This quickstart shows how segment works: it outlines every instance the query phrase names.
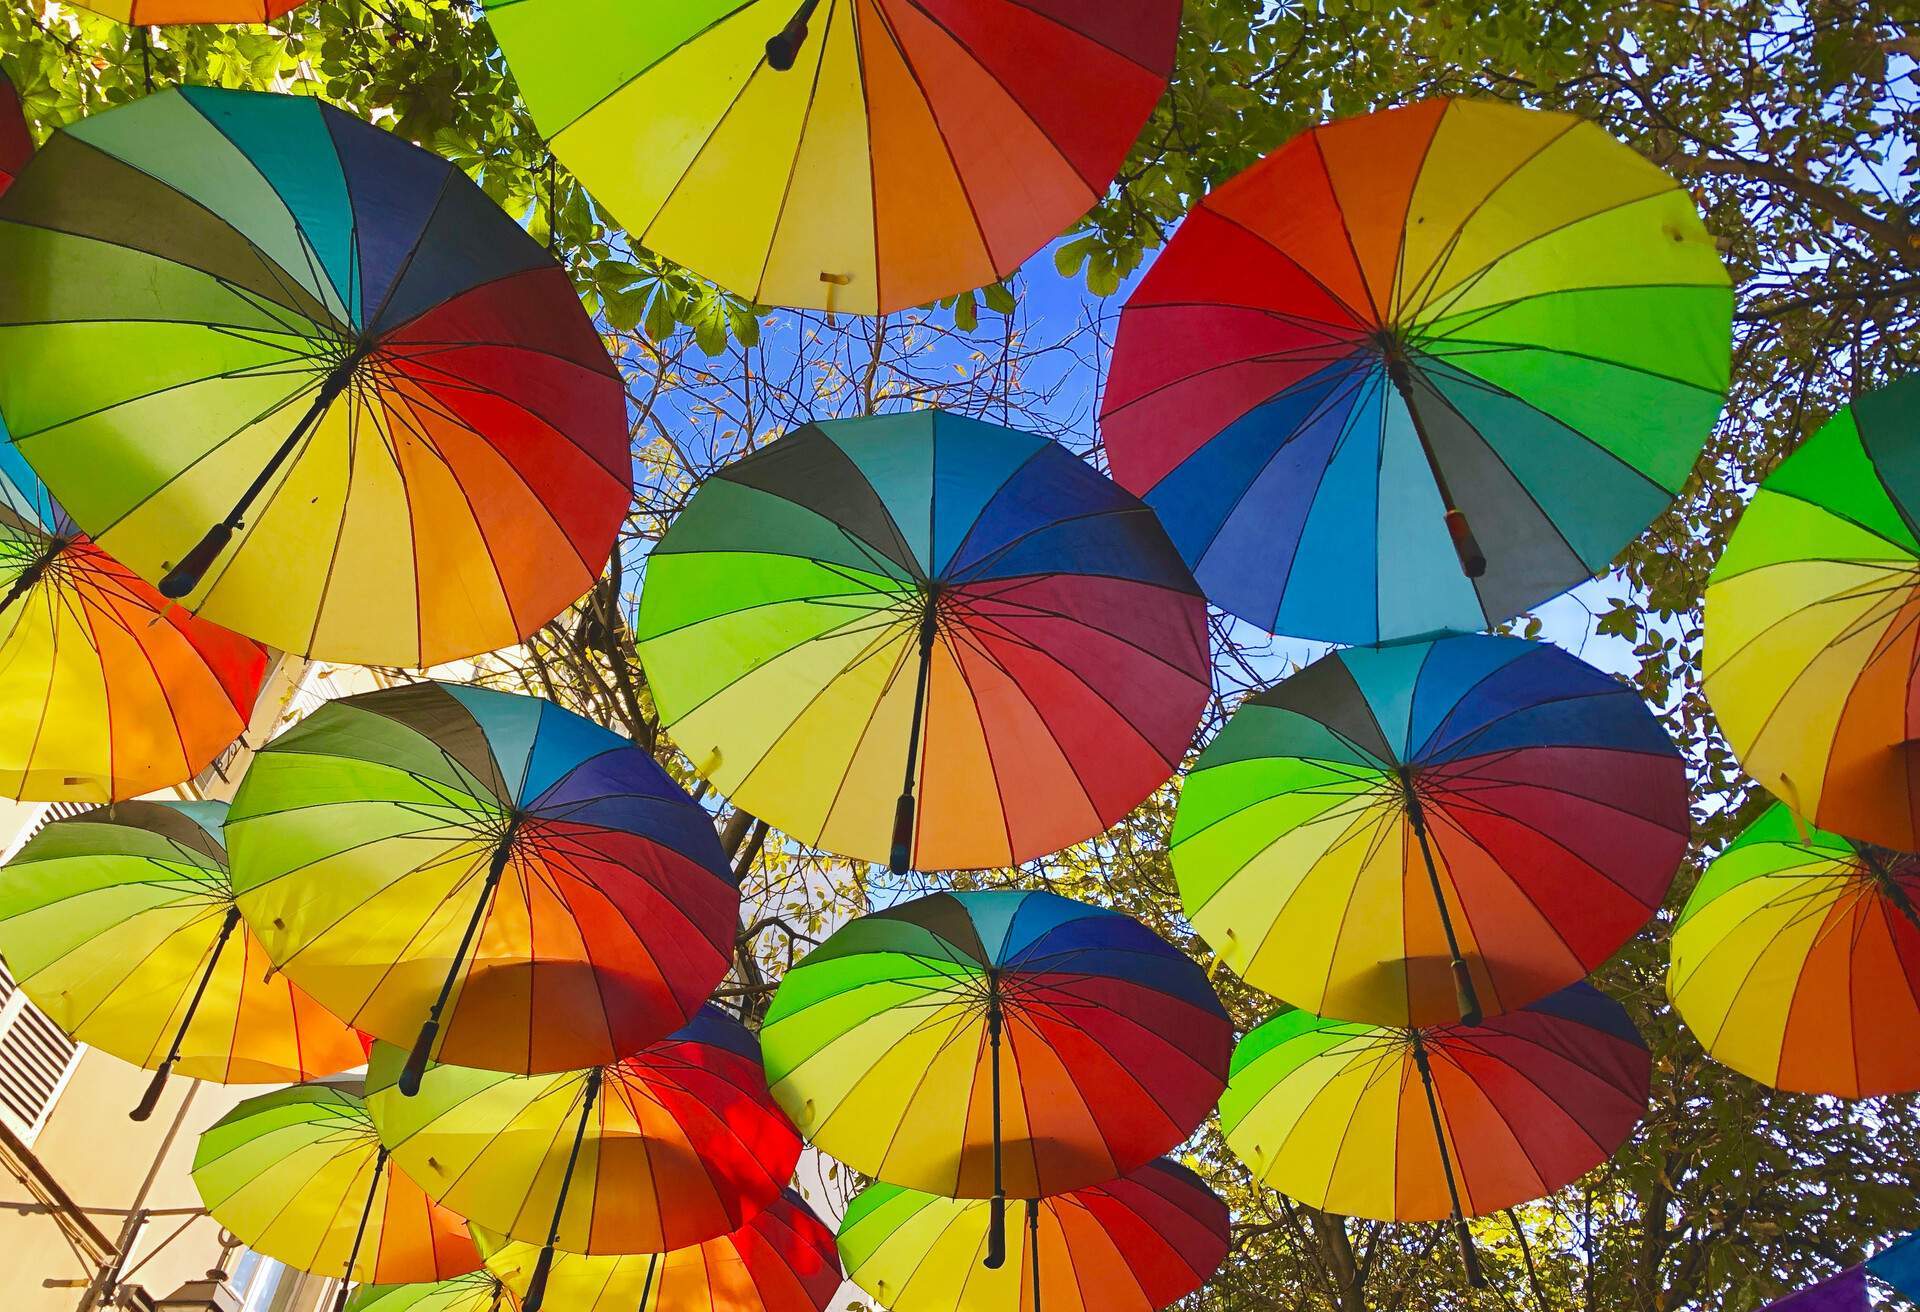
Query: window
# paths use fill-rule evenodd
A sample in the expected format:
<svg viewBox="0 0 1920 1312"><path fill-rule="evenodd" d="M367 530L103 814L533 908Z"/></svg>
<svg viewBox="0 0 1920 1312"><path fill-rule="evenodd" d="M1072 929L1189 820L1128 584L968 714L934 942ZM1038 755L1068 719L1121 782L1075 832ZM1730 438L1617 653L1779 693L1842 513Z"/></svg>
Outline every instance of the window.
<svg viewBox="0 0 1920 1312"><path fill-rule="evenodd" d="M27 1143L33 1143L78 1062L83 1050L31 1004L4 966L0 964L0 1121ZM44 806L18 837L15 850L50 822L94 809L85 803L57 803Z"/></svg>

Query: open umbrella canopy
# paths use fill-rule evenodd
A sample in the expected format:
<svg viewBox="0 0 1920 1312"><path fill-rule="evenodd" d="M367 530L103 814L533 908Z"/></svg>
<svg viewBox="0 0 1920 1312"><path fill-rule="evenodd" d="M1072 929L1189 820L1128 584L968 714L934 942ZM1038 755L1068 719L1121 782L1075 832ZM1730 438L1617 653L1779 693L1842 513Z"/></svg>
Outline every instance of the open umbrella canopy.
<svg viewBox="0 0 1920 1312"><path fill-rule="evenodd" d="M1920 375L1857 399L1838 413L1764 479L1731 535L1706 587L1702 683L1722 732L1750 777L1820 827L1905 851L1920 849L1920 767L1913 744L1920 739L1920 490Z"/></svg>
<svg viewBox="0 0 1920 1312"><path fill-rule="evenodd" d="M431 1201L394 1163L381 1145L357 1081L331 1080L296 1085L244 1100L201 1135L191 1173L202 1200L217 1223L251 1249L301 1271L369 1284L434 1282L477 1269L481 1260L460 1217Z"/></svg>
<svg viewBox="0 0 1920 1312"><path fill-rule="evenodd" d="M985 1268L980 1260L988 1242L989 1204L978 1200L948 1199L879 1182L850 1200L838 1240L851 1279L892 1312L1159 1312L1202 1287L1225 1258L1230 1240L1229 1209L1190 1169L1163 1157L1117 1179L1026 1203L1012 1259L998 1269Z"/></svg>
<svg viewBox="0 0 1920 1312"><path fill-rule="evenodd" d="M1804 828L1785 805L1776 805L1747 827L1710 865L1696 886L1674 930L1667 992L1709 1054L1762 1083L1783 1089L1858 1098L1920 1090L1920 858Z"/></svg>
<svg viewBox="0 0 1920 1312"><path fill-rule="evenodd" d="M1304 133L1204 198L1155 262L1123 311L1101 415L1114 477L1152 504L1212 601L1269 631L1345 643L1371 643L1490 627L1600 572L1679 492L1722 405L1728 383L1732 297L1728 276L1686 190L1636 152L1574 116L1443 98L1330 124Z"/></svg>
<svg viewBox="0 0 1920 1312"><path fill-rule="evenodd" d="M1433 1025L1522 1005L1585 976L1643 926L1661 902L1688 845L1689 795L1683 760L1635 690L1552 646L1514 638L1473 635L1386 648L1340 650L1246 701L1197 761L1184 787L1171 839L1172 861L1187 913L1224 962L1257 987L1318 1014L1388 1025Z"/></svg>
<svg viewBox="0 0 1920 1312"><path fill-rule="evenodd" d="M479 1270L436 1282L389 1285L369 1285L358 1288L347 1301L344 1312L516 1312L519 1306L518 1299L496 1275L487 1270Z"/></svg>
<svg viewBox="0 0 1920 1312"><path fill-rule="evenodd" d="M7 864L0 878L0 956L29 999L74 1039L141 1066L224 1083L283 1083L360 1066L365 1053L357 1035L274 969L263 946L239 919L221 829L228 807L220 802L132 801L57 821L41 829Z"/></svg>
<svg viewBox="0 0 1920 1312"><path fill-rule="evenodd" d="M270 23L302 4L306 0L85 0L81 3L76 6L134 26L152 27L191 24L261 24Z"/></svg>
<svg viewBox="0 0 1920 1312"><path fill-rule="evenodd" d="M1465 1245L1464 1216L1483 1215L1552 1193L1610 1157L1630 1137L1645 1111L1652 1065L1648 1050L1621 1006L1584 981L1529 1006L1472 1026L1374 1027L1324 1019L1289 1009L1249 1033L1238 1046L1219 1115L1227 1143L1260 1181L1309 1206L1346 1215L1389 1221L1456 1220Z"/></svg>
<svg viewBox="0 0 1920 1312"><path fill-rule="evenodd" d="M376 1043L369 1065L369 1102L384 1141L433 1198L501 1235L574 1253L613 1254L668 1251L734 1232L779 1196L797 1163L801 1140L769 1095L755 1037L736 1020L708 1005L684 1029L616 1064L557 1074L518 1076L453 1066L429 1066L416 1097L405 1097L396 1086L406 1051Z"/></svg>
<svg viewBox="0 0 1920 1312"><path fill-rule="evenodd" d="M17 90L4 72L0 70L0 192L5 192L34 151L34 142L25 118L22 102Z"/></svg>
<svg viewBox="0 0 1920 1312"><path fill-rule="evenodd" d="M1001 891L935 893L849 921L786 975L767 1013L761 1035L773 1092L816 1146L861 1172L903 1186L957 1197L1036 1197L1099 1183L1141 1166L1183 1142L1207 1115L1223 1084L1232 1027L1199 966L1131 917L1043 892Z"/></svg>
<svg viewBox="0 0 1920 1312"><path fill-rule="evenodd" d="M259 644L169 605L153 588L83 535L0 428L0 795L35 801L108 802L179 785L200 773L245 730L270 662Z"/></svg>
<svg viewBox="0 0 1920 1312"><path fill-rule="evenodd" d="M283 971L344 1018L371 1034L414 1048L415 1075L429 1058L503 1071L548 1072L613 1062L674 1030L695 1012L728 968L738 921L738 889L710 819L647 754L627 739L544 700L463 686L425 682L329 702L257 754L236 797L228 826L239 906Z"/></svg>
<svg viewBox="0 0 1920 1312"><path fill-rule="evenodd" d="M833 1232L792 1188L787 1189L742 1227L725 1236L669 1252L619 1256L557 1255L545 1290L549 1312L826 1312L843 1280ZM477 1237L488 1266L517 1294L527 1292L538 1264L539 1246L516 1242L497 1242L484 1231Z"/></svg>
<svg viewBox="0 0 1920 1312"><path fill-rule="evenodd" d="M422 667L513 644L585 593L601 572L630 499L630 471L623 387L567 276L544 250L449 162L313 98L187 86L150 96L59 130L0 200L0 357L0 406L16 447L99 546L196 612L283 650L366 664Z"/></svg>
<svg viewBox="0 0 1920 1312"><path fill-rule="evenodd" d="M906 308L993 282L1011 272L1102 198L1162 92L1173 64L1180 5L1167 0L681 0L671 5L618 5L599 0L487 0L488 18L530 108L558 157L631 234L633 240L757 302L872 314Z"/></svg>
<svg viewBox="0 0 1920 1312"><path fill-rule="evenodd" d="M1007 866L1105 831L1171 775L1188 746L1210 686L1204 603L1152 514L1086 463L1047 439L927 410L807 425L709 477L652 553L635 636L663 724L697 767L737 804L804 843L901 869Z"/></svg>

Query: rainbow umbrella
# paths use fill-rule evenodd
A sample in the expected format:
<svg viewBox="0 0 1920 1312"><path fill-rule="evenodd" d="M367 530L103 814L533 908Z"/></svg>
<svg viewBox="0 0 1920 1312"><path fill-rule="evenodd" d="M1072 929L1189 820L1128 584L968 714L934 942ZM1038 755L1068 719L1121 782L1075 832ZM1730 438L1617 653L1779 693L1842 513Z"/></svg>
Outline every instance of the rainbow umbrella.
<svg viewBox="0 0 1920 1312"><path fill-rule="evenodd" d="M362 1286L346 1301L344 1312L517 1312L519 1301L500 1279L489 1270L479 1270L436 1282Z"/></svg>
<svg viewBox="0 0 1920 1312"><path fill-rule="evenodd" d="M194 24L270 24L306 1L302 0L85 0L76 6L132 26L152 27Z"/></svg>
<svg viewBox="0 0 1920 1312"><path fill-rule="evenodd" d="M1318 1014L1387 1025L1435 1025L1523 1005L1587 975L1644 925L1660 904L1688 845L1689 793L1683 762L1664 730L1634 690L1556 648L1522 639L1473 635L1387 648L1339 650L1247 701L1198 759L1183 789L1171 840L1172 862L1188 917L1225 963L1257 987Z"/></svg>
<svg viewBox="0 0 1920 1312"><path fill-rule="evenodd" d="M523 1295L528 1312L540 1307L556 1249L585 1254L662 1253L731 1234L776 1200L792 1175L801 1147L799 1137L768 1093L757 1041L739 1022L709 1004L684 1029L615 1064L556 1074L521 1076L450 1066L429 1066L414 1098L397 1089L405 1050L376 1043L369 1065L369 1104L384 1142L431 1196L488 1230L540 1246Z"/></svg>
<svg viewBox="0 0 1920 1312"><path fill-rule="evenodd" d="M196 612L283 650L364 664L424 667L512 644L532 633L588 589L600 573L630 501L630 468L623 387L565 272L452 164L312 98L188 86L86 118L54 135L0 200L1 404L15 447L102 548Z"/></svg>
<svg viewBox="0 0 1920 1312"><path fill-rule="evenodd" d="M1115 478L1155 508L1211 601L1267 630L1345 643L1370 643L1488 628L1600 572L1680 491L1721 408L1728 383L1732 297L1728 276L1687 192L1660 169L1589 122L1490 102L1437 99L1332 124L1304 133L1203 199L1156 261L1122 313L1101 421Z"/></svg>
<svg viewBox="0 0 1920 1312"><path fill-rule="evenodd" d="M790 1187L743 1226L728 1235L669 1252L614 1256L558 1254L545 1289L555 1312L826 1312L843 1280L833 1232ZM527 1291L538 1267L539 1246L495 1239L484 1232L477 1236L488 1266L515 1292Z"/></svg>
<svg viewBox="0 0 1920 1312"><path fill-rule="evenodd" d="M1703 685L1722 732L1750 777L1822 828L1905 851L1920 849L1920 773L1913 754L1920 730L1920 602L1920 421L1920 377L1909 377L1845 407L1766 477L1736 526L1707 584L1704 617Z"/></svg>
<svg viewBox="0 0 1920 1312"><path fill-rule="evenodd" d="M4 72L0 70L0 193L4 192L34 152L34 140L25 118L23 106L17 90Z"/></svg>
<svg viewBox="0 0 1920 1312"><path fill-rule="evenodd" d="M1920 856L1882 849L1821 831L1806 831L1785 805L1776 805L1747 827L1707 868L1674 929L1668 991L1676 1008L1713 1057L1771 1087L1854 1098L1920 1091Z"/></svg>
<svg viewBox="0 0 1920 1312"><path fill-rule="evenodd" d="M330 1080L295 1085L242 1101L201 1135L191 1174L204 1205L218 1225L254 1251L305 1272L339 1277L343 1282L333 1306L339 1312L347 1298L346 1282L377 1284L436 1282L477 1269L481 1260L460 1217L431 1201L393 1162L379 1140L357 1081Z"/></svg>
<svg viewBox="0 0 1920 1312"><path fill-rule="evenodd" d="M761 1036L773 1094L817 1147L867 1176L952 1197L991 1198L992 1266L1003 1260L1005 1198L1060 1194L1134 1170L1183 1142L1207 1115L1223 1084L1232 1027L1199 966L1141 924L1119 913L1041 892L999 890L932 894L846 923L785 976L766 1015Z"/></svg>
<svg viewBox="0 0 1920 1312"><path fill-rule="evenodd" d="M268 668L268 655L257 643L179 610L80 532L0 429L0 794L22 800L105 803L175 786L198 775L244 732Z"/></svg>
<svg viewBox="0 0 1920 1312"><path fill-rule="evenodd" d="M1481 1282L1465 1220L1550 1194L1610 1157L1629 1138L1643 1115L1649 1094L1651 1057L1623 1008L1584 981L1540 1001L1473 1026L1379 1027L1322 1019L1300 1010L1286 1010L1245 1036L1236 1050L1219 1114L1227 1143L1260 1181L1312 1207L1352 1216L1393 1221L1453 1220L1471 1280Z"/></svg>
<svg viewBox="0 0 1920 1312"><path fill-rule="evenodd" d="M171 1072L224 1083L277 1083L336 1073L360 1065L366 1055L357 1035L274 970L259 940L243 925L236 905L221 828L228 807L220 802L132 801L58 821L41 829L7 864L0 880L0 955L30 1000L73 1039L157 1072L133 1119L150 1115Z"/></svg>
<svg viewBox="0 0 1920 1312"><path fill-rule="evenodd" d="M1150 511L1054 442L943 412L923 411L807 425L707 479L651 555L635 635L662 723L699 769L737 804L804 843L904 870L1013 865L1105 831L1171 775L1188 746L1210 685L1205 606Z"/></svg>
<svg viewBox="0 0 1920 1312"><path fill-rule="evenodd" d="M1231 1237L1228 1208L1191 1170L1163 1157L1115 1180L1027 1203L1017 1260L997 1269L984 1269L979 1260L988 1242L989 1206L977 1200L953 1200L877 1182L852 1198L841 1225L839 1243L852 1280L892 1312L1092 1312L1158 1312L1201 1288L1225 1258Z"/></svg>
<svg viewBox="0 0 1920 1312"><path fill-rule="evenodd" d="M1091 4L1062 0L686 0L670 5L610 6L590 0L487 0L488 18L525 99L557 155L639 243L757 302L872 314L913 306L989 283L1010 273L1102 198L1165 87L1175 57L1178 0Z"/></svg>
<svg viewBox="0 0 1920 1312"><path fill-rule="evenodd" d="M529 1074L615 1062L683 1024L726 974L738 925L738 887L709 818L646 753L621 736L539 698L426 682L333 701L270 743L251 762L227 823L239 906L280 968L336 1013L368 1033L413 1047L402 1086L414 1088L428 1059Z"/></svg>

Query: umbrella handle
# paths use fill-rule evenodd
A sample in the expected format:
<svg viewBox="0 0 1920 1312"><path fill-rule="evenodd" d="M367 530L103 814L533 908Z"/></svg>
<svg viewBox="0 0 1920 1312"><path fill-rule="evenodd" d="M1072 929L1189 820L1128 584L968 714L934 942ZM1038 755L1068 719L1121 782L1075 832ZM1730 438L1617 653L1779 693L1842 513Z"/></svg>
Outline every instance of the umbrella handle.
<svg viewBox="0 0 1920 1312"><path fill-rule="evenodd" d="M1464 512L1451 506L1445 511L1445 522L1463 573L1467 578L1476 579L1484 576L1487 568L1487 558L1480 547Z"/></svg>
<svg viewBox="0 0 1920 1312"><path fill-rule="evenodd" d="M397 1082L399 1090L404 1097L412 1097L418 1094L439 1028L439 1020L430 1019L424 1023Z"/></svg>
<svg viewBox="0 0 1920 1312"><path fill-rule="evenodd" d="M1004 1266L1007 1256L1005 1215L1006 1209L1006 1197L1002 1194L995 1194L990 1201L987 1251L981 1265L987 1269L996 1270Z"/></svg>
<svg viewBox="0 0 1920 1312"><path fill-rule="evenodd" d="M1457 1238L1468 1283L1471 1288L1484 1289L1488 1286L1467 1221L1463 1218L1456 1217L1454 1222Z"/></svg>
<svg viewBox="0 0 1920 1312"><path fill-rule="evenodd" d="M789 71L795 63L800 49L808 34L808 21L819 0L803 0L798 9L785 27L765 43L766 60L769 67L778 72Z"/></svg>
<svg viewBox="0 0 1920 1312"><path fill-rule="evenodd" d="M522 1303L524 1312L537 1312L542 1305L554 1258L554 1249L550 1244L542 1248Z"/></svg>
<svg viewBox="0 0 1920 1312"><path fill-rule="evenodd" d="M1426 826L1423 806L1407 766L1401 765L1398 772L1409 823L1414 830L1426 869L1437 912L1448 948L1461 1023L1469 1026L1481 1024L1483 1013L1471 973L1462 953L1446 902Z"/></svg>
<svg viewBox="0 0 1920 1312"><path fill-rule="evenodd" d="M916 804L914 794L909 792L901 794L897 801L890 846L889 868L892 873L903 874L909 870L910 866Z"/></svg>
<svg viewBox="0 0 1920 1312"><path fill-rule="evenodd" d="M169 1057L157 1068L138 1105L129 1114L130 1119L136 1122L143 1122L149 1119L156 1108L167 1084L175 1062Z"/></svg>

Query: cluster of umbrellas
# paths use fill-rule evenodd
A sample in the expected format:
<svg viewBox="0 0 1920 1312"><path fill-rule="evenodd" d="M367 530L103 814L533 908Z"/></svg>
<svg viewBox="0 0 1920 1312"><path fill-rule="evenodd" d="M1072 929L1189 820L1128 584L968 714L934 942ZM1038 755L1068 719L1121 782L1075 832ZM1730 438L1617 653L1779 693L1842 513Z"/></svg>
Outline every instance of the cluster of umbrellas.
<svg viewBox="0 0 1920 1312"><path fill-rule="evenodd" d="M733 964L741 892L708 813L638 746L542 699L429 682L332 702L257 752L231 806L129 800L190 778L245 729L269 650L418 668L516 644L574 602L600 575L632 493L620 374L553 257L446 161L312 98L180 87L64 127L21 168L1 132L0 242L0 778L15 796L106 804L41 831L0 877L0 951L30 997L74 1036L156 1072L140 1116L174 1075L289 1085L240 1103L202 1138L193 1173L212 1215L257 1252L339 1279L356 1312L824 1311L845 1274L895 1310L1165 1307L1202 1285L1228 1252L1227 1208L1172 1155L1218 1106L1227 1143L1259 1179L1319 1208L1383 1220L1450 1220L1478 1283L1468 1219L1552 1192L1615 1152L1645 1111L1650 1056L1624 1010L1585 980L1659 908L1690 841L1684 762L1635 692L1549 644L1485 633L1598 572L1677 496L1726 395L1732 290L1688 193L1637 154L1575 117L1444 98L1314 128L1204 198L1126 304L1101 410L1113 478L1046 439L933 409L804 425L707 479L651 555L634 635L663 728L718 792L802 844L905 872L1012 867L1104 833L1179 771L1211 688L1208 602L1264 629L1348 645L1244 701L1186 778L1170 846L1183 907L1218 960L1281 1005L1240 1043L1201 966L1130 917L1038 891L940 891L850 920L785 975L757 1033L711 1000ZM716 0L595 12L596 43L562 40L584 0L492 0L491 23L552 148L643 243L759 301L876 314L1003 278L1101 197L1167 81L1178 27L1175 0ZM1707 689L1750 773L1784 801L1714 862L1675 932L1672 997L1712 1051L1761 1080L1853 1096L1920 1085L1920 798L1907 763L1920 552L1914 398L1896 386L1845 411L1764 484L1709 587ZM804 1139L870 1179L834 1233L789 1186ZM280 7L135 0L127 21L270 20Z"/></svg>

